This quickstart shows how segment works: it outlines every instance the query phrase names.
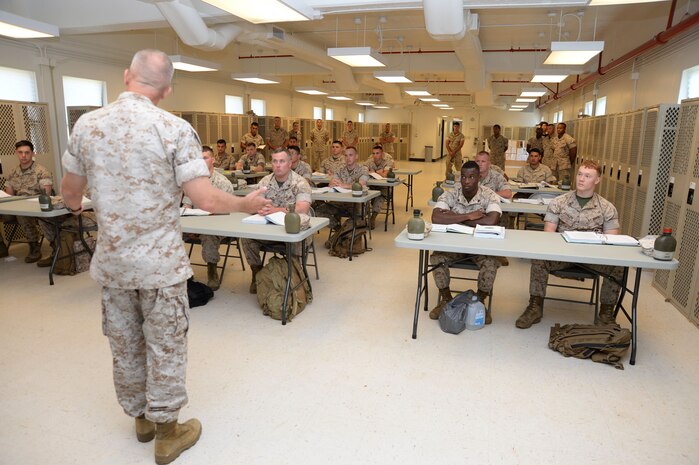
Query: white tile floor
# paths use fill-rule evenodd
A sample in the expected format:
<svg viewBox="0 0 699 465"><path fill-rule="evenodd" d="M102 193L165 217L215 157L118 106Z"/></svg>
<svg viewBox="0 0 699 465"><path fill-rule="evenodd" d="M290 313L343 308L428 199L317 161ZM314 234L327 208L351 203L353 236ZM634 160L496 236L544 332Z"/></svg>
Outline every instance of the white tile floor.
<svg viewBox="0 0 699 465"><path fill-rule="evenodd" d="M448 336L422 313L417 341L410 338L418 253L392 247L393 236L405 225L404 188L398 189L396 225L374 233L373 250L351 262L327 256L319 239L321 281L313 281L315 301L287 327L261 315L254 296L248 295L249 273L231 263L223 286L209 306L192 309L188 385L190 401L181 418L198 417L204 428L200 442L175 462L179 464L460 464L606 464L620 462L643 464L698 464L699 386L699 331L651 287L651 275L644 276L637 365L621 371L585 360L567 359L547 348L549 327L557 322L587 322L593 316L588 307L548 303L544 321L528 330L515 329L514 321L528 300L528 262L514 260L498 274L494 307L494 324L483 330ZM120 411L111 383L111 354L100 327L99 289L87 274L58 278L50 288L45 271L22 262L26 245L17 245L10 250L21 260L0 263L0 418L0 464L153 464L153 445L136 442L131 420ZM416 177L416 207L423 207L443 165L410 163L426 172ZM204 268L194 270L202 278Z"/></svg>

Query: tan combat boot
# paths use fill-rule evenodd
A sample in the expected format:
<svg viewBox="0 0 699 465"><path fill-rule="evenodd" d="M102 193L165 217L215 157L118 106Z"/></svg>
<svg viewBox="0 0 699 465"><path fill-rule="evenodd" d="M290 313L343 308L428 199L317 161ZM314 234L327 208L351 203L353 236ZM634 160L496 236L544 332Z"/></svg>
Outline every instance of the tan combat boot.
<svg viewBox="0 0 699 465"><path fill-rule="evenodd" d="M215 291L219 289L220 285L220 279L217 270L217 263L207 263L207 286L211 288L211 289Z"/></svg>
<svg viewBox="0 0 699 465"><path fill-rule="evenodd" d="M186 422L181 424L176 421L157 424L155 441L155 460L156 464L161 465L168 464L178 458L181 453L196 444L201 435L202 425L197 419L191 419Z"/></svg>
<svg viewBox="0 0 699 465"><path fill-rule="evenodd" d="M543 297L537 296L530 296L529 304L521 316L516 321L516 327L522 329L526 329L532 326L532 325L541 321L543 314Z"/></svg>
<svg viewBox="0 0 699 465"><path fill-rule="evenodd" d="M450 289L448 287L444 289L439 289L439 301L436 307L431 310L429 314L430 319L437 320L439 317L442 311L449 301L451 301L452 297Z"/></svg>
<svg viewBox="0 0 699 465"><path fill-rule="evenodd" d="M0 258L7 257L9 254L8 248L0 236Z"/></svg>
<svg viewBox="0 0 699 465"><path fill-rule="evenodd" d="M250 267L252 272L252 276L251 283L249 290L250 294L255 294L257 293L256 280L256 274L264 267L257 265L251 265Z"/></svg>
<svg viewBox="0 0 699 465"><path fill-rule="evenodd" d="M615 304L601 304L598 317L598 324L615 324L615 314L614 316L615 308Z"/></svg>
<svg viewBox="0 0 699 465"><path fill-rule="evenodd" d="M378 213L377 212L373 212L370 219L370 229L373 230L375 229L376 223L376 219L378 215Z"/></svg>
<svg viewBox="0 0 699 465"><path fill-rule="evenodd" d="M45 258L42 258L36 262L37 267L50 267L53 262L53 257L55 253L55 248L52 244L51 248L52 252Z"/></svg>
<svg viewBox="0 0 699 465"><path fill-rule="evenodd" d="M25 263L32 263L36 262L41 259L41 250L39 242L30 242L29 245L30 250L28 255L24 258Z"/></svg>
<svg viewBox="0 0 699 465"><path fill-rule="evenodd" d="M149 442L154 439L156 431L155 423L146 419L144 414L135 418L135 423L137 439L140 442L144 443Z"/></svg>
<svg viewBox="0 0 699 465"><path fill-rule="evenodd" d="M485 300L489 295L489 293L478 289L476 294L479 301L484 304L485 310L485 324L491 324L492 322L492 316L489 310L488 311L488 306L485 305Z"/></svg>

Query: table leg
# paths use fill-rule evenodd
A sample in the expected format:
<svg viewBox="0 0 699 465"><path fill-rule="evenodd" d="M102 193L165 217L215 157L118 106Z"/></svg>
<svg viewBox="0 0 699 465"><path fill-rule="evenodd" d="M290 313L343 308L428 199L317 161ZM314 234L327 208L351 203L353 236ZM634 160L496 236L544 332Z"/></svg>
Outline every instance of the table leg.
<svg viewBox="0 0 699 465"><path fill-rule="evenodd" d="M410 198L411 200L412 188L412 175L408 175L407 189L406 196L406 213L408 210L408 206Z"/></svg>
<svg viewBox="0 0 699 465"><path fill-rule="evenodd" d="M421 250L419 252L418 274L417 283L417 289L415 301L414 318L413 325L412 338L416 339L419 314L419 310L422 291L423 275L423 264L425 251Z"/></svg>
<svg viewBox="0 0 699 465"><path fill-rule="evenodd" d="M282 310L282 325L286 325L286 316L287 308L291 285L292 279L292 265L293 255L292 257L293 249L292 245L289 241L285 243L286 248L287 270L287 280L285 288L284 298Z"/></svg>
<svg viewBox="0 0 699 465"><path fill-rule="evenodd" d="M638 298L640 291L640 281L642 269L636 267L636 273L635 278L633 295L632 300L632 311L631 324L632 330L632 347L630 359L630 364L635 365L636 354L638 333L637 332L637 306Z"/></svg>
<svg viewBox="0 0 699 465"><path fill-rule="evenodd" d="M391 204L391 197L392 191L391 193L392 188L391 187L387 187L385 193L386 191L386 213L384 223L384 229L385 233L387 231L388 217L390 212Z"/></svg>
<svg viewBox="0 0 699 465"><path fill-rule="evenodd" d="M60 230L58 221L52 221L54 228L54 242L53 246L54 252L52 263L49 269L49 279L50 285L54 285L53 273L57 262L58 257L60 253Z"/></svg>

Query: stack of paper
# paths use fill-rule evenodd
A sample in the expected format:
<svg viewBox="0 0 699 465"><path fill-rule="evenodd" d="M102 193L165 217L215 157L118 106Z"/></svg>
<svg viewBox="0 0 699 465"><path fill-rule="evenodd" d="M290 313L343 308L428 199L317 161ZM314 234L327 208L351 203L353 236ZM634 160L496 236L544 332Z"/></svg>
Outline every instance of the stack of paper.
<svg viewBox="0 0 699 465"><path fill-rule="evenodd" d="M543 203L543 199L535 198L517 198L513 200L513 202L518 203L531 204L535 205L539 205Z"/></svg>
<svg viewBox="0 0 699 465"><path fill-rule="evenodd" d="M312 189L312 193L317 194L329 192L347 193L351 193L352 189L345 188L338 186L334 186L336 187L330 187L314 188Z"/></svg>
<svg viewBox="0 0 699 465"><path fill-rule="evenodd" d="M242 223L247 224L263 224L272 223L278 225L284 225L285 212L276 212L271 214L263 216L258 214L252 215L242 219Z"/></svg>
<svg viewBox="0 0 699 465"><path fill-rule="evenodd" d="M603 234L592 231L566 231L562 233L563 238L568 242L573 243L596 244L631 246L638 246L639 244L638 240L628 235L611 235Z"/></svg>
<svg viewBox="0 0 699 465"><path fill-rule="evenodd" d="M450 224L446 225L442 224L437 224L433 223L431 231L434 232L449 232L465 234L474 234L474 228L461 224Z"/></svg>
<svg viewBox="0 0 699 465"><path fill-rule="evenodd" d="M481 238L491 238L504 239L505 235L505 228L501 226L476 225L474 232L474 237Z"/></svg>
<svg viewBox="0 0 699 465"><path fill-rule="evenodd" d="M181 207L180 210L180 216L206 216L211 215L211 213L200 209L192 208Z"/></svg>

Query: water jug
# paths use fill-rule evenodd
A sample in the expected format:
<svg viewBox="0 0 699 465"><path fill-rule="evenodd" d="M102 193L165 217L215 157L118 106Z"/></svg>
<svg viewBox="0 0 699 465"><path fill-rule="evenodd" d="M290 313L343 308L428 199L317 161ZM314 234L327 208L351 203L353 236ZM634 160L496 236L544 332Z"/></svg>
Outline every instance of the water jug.
<svg viewBox="0 0 699 465"><path fill-rule="evenodd" d="M476 295L473 295L470 303L468 307L467 315L466 320L466 328L470 330L478 330L484 327L485 321L485 308L483 303L479 301Z"/></svg>

